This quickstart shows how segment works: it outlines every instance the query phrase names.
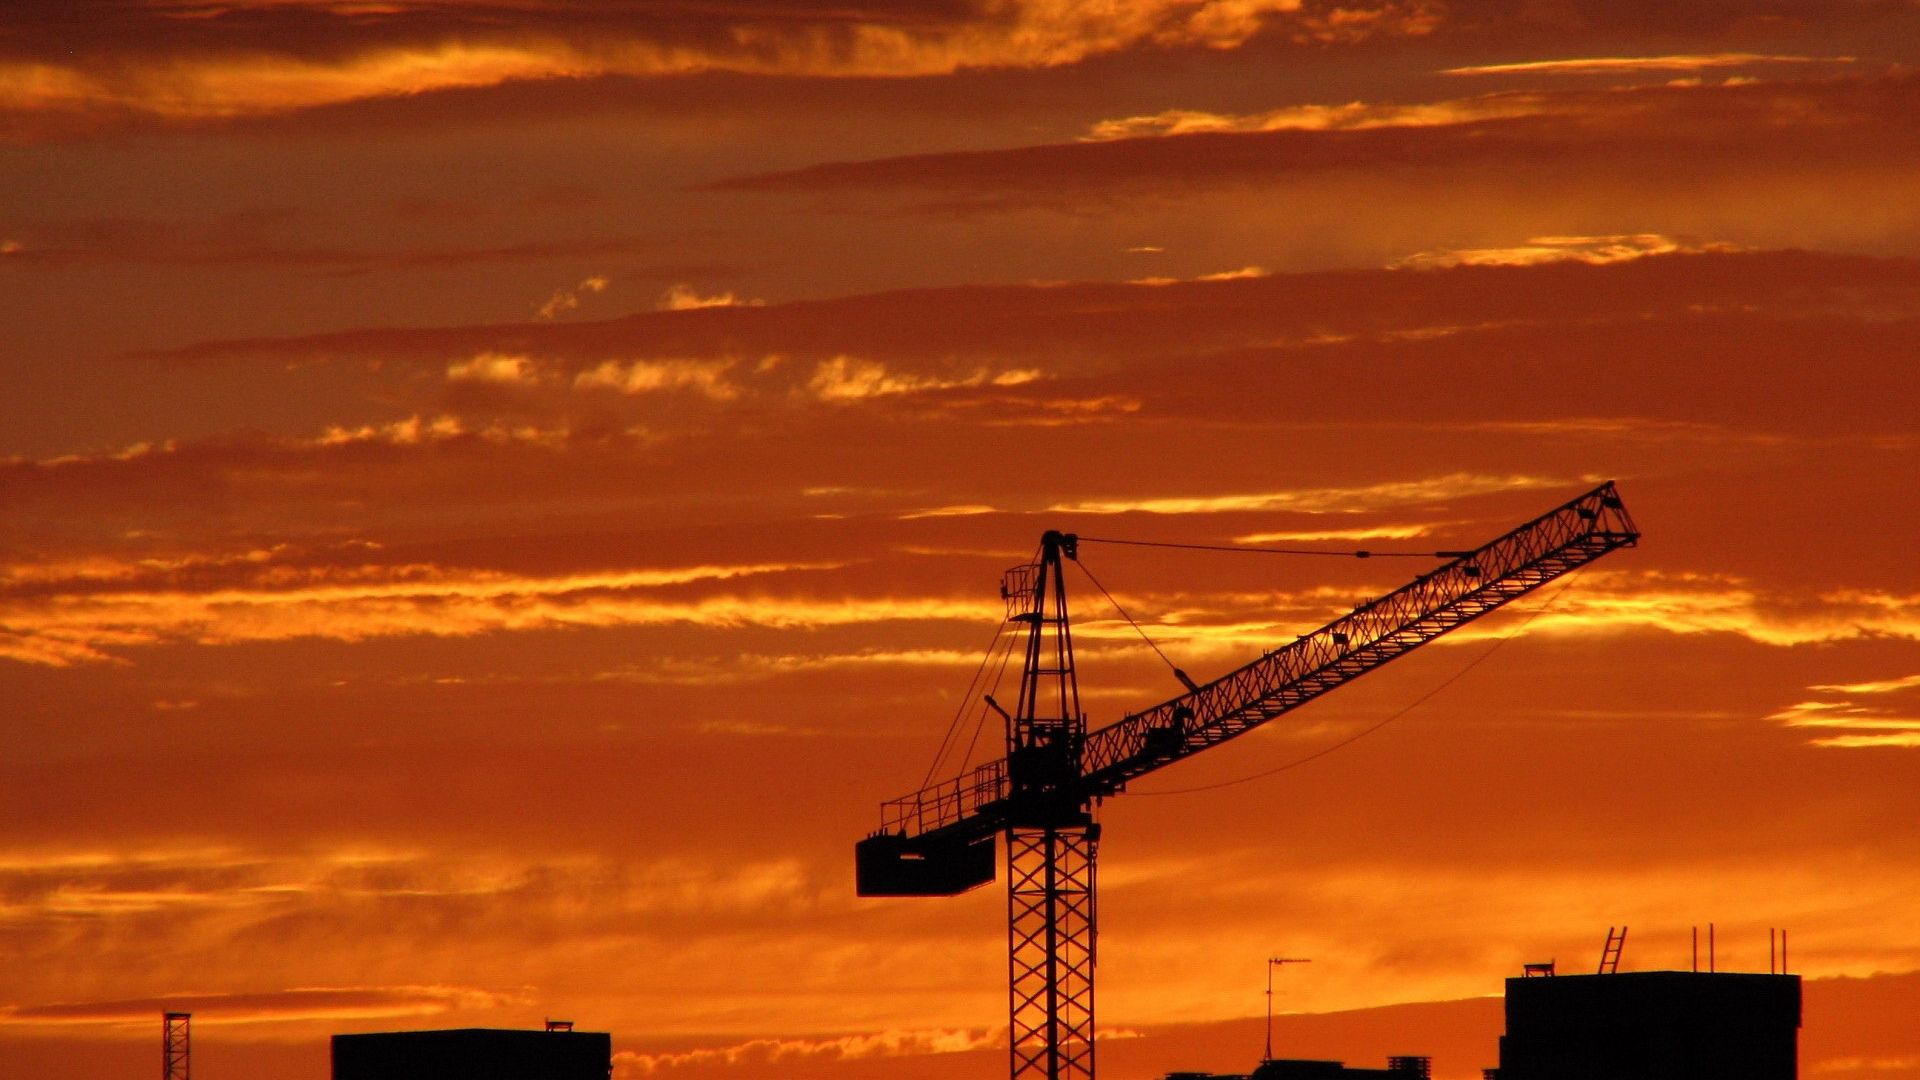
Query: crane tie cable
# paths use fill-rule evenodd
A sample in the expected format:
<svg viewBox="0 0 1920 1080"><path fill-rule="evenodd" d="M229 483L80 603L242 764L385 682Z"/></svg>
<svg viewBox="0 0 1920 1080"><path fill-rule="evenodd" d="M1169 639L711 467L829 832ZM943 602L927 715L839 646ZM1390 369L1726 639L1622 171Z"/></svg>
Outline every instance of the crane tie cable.
<svg viewBox="0 0 1920 1080"><path fill-rule="evenodd" d="M980 736L985 727L988 711L984 701L978 713L966 753L961 759L956 777L964 775L971 761ZM998 692L1000 685L1012 656L1016 635L1008 635L1005 640L1007 644L995 673L991 687L986 692L986 696L990 696Z"/></svg>
<svg viewBox="0 0 1920 1080"><path fill-rule="evenodd" d="M992 687L986 692L990 694L996 691L1012 653L1012 636L1002 637L1010 620L1004 617L996 628L992 639L961 698L939 748L922 782L923 789L929 785L951 749L958 745L955 741L968 706L973 701L973 693L1004 639L1009 645L994 676ZM965 754L960 761L957 775L963 774L972 756L985 721L986 709L982 706ZM1040 552L1037 547L1029 560L1037 560Z"/></svg>
<svg viewBox="0 0 1920 1080"><path fill-rule="evenodd" d="M1403 717L1458 681L1516 637L1549 609L1574 586L1583 567L1574 571L1565 584L1525 619L1522 623L1452 675L1405 706L1373 724L1327 747L1275 767L1231 780L1179 789L1129 793L1138 796L1170 796L1210 791L1236 786L1303 766L1345 748Z"/></svg>
<svg viewBox="0 0 1920 1080"><path fill-rule="evenodd" d="M1235 545L1221 545L1092 537L1079 534L1078 541L1082 543L1100 543L1118 545L1213 551L1352 558L1454 558L1472 554L1466 551L1442 551L1422 552L1400 551L1376 551L1368 549L1338 550L1281 548Z"/></svg>
<svg viewBox="0 0 1920 1080"><path fill-rule="evenodd" d="M922 783L923 788L929 784L941 763L946 758L958 731L973 693L999 645L1002 634L1006 628L1007 622L1004 618L995 629L993 638L990 642L963 695L933 760Z"/></svg>
<svg viewBox="0 0 1920 1080"><path fill-rule="evenodd" d="M1185 681L1184 674L1166 655L1137 622L1113 596L1082 561L1075 559L1074 563L1140 637L1166 665Z"/></svg>

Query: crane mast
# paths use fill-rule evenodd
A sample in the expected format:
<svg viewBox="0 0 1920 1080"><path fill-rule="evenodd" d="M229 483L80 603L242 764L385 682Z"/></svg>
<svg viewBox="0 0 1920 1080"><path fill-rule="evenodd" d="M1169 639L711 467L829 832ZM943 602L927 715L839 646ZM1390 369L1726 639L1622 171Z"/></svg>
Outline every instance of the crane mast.
<svg viewBox="0 0 1920 1080"><path fill-rule="evenodd" d="M1094 879L1099 830L1080 784L1087 723L1080 707L1064 581L1064 559L1077 558L1077 538L1051 530L1042 536L1040 562L1007 571L1002 587L1012 622L1028 627L1018 703L1007 724L1006 825L1008 871L1009 1039L1014 1077L1091 1077L1093 1070Z"/></svg>
<svg viewBox="0 0 1920 1080"><path fill-rule="evenodd" d="M1128 782L1252 730L1466 623L1640 538L1612 482L1605 483L1471 551L1440 552L1446 563L1223 676L1089 733L1077 690L1063 561L1078 558L1078 538L1052 530L1042 536L1039 562L1010 569L1001 583L1010 621L1025 628L1026 648L1017 706L1011 714L986 699L1006 719L1007 755L955 778L883 804L881 828L856 844L856 883L861 896L953 896L994 880L996 835L1007 843L1011 1073L1014 1080L1092 1080L1094 1063L1095 870L1100 828L1092 814L1101 799L1124 792Z"/></svg>

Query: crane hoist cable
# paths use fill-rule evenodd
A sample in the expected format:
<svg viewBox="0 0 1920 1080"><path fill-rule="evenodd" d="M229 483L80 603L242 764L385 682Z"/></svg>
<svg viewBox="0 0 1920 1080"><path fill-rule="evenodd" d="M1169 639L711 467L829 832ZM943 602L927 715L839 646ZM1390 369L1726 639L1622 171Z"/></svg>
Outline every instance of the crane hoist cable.
<svg viewBox="0 0 1920 1080"><path fill-rule="evenodd" d="M1566 582L1507 634L1444 680L1404 706L1369 726L1317 751L1274 767L1234 779L1190 787L1157 791L1131 790L1129 794L1149 797L1182 795L1229 788L1289 771L1330 755L1355 743L1407 715L1458 681L1519 635L1533 622L1546 612L1577 583L1582 568L1573 570Z"/></svg>

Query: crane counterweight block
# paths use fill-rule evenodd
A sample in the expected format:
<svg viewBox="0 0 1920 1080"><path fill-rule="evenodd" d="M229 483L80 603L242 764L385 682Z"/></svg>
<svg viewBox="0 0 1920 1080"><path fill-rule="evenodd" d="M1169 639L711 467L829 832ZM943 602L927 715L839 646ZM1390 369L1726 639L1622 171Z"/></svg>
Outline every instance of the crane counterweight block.
<svg viewBox="0 0 1920 1080"><path fill-rule="evenodd" d="M956 834L935 834L910 837L904 834L879 832L855 843L857 895L872 897L957 895L993 881L996 876L996 848L994 832L978 837Z"/></svg>

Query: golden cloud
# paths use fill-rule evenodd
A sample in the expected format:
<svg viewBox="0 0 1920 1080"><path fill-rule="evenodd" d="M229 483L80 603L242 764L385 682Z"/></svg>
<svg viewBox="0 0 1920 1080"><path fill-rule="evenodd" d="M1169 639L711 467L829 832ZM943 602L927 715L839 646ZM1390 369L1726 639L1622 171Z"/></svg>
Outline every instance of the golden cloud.
<svg viewBox="0 0 1920 1080"><path fill-rule="evenodd" d="M1547 115L1568 111L1572 105L1536 93L1503 93L1471 98L1412 104L1355 102L1340 104L1302 104L1257 113L1227 114L1174 108L1159 113L1104 120L1094 124L1080 140L1090 142L1222 132L1237 133L1285 131L1339 131L1456 125L1492 120Z"/></svg>
<svg viewBox="0 0 1920 1080"><path fill-rule="evenodd" d="M1831 684L1815 685L1809 689L1846 694L1873 694L1888 693L1907 689L1920 688L1920 673L1896 678L1848 684Z"/></svg>
<svg viewBox="0 0 1920 1080"><path fill-rule="evenodd" d="M827 1060L849 1060L962 1052L1004 1046L1005 1029L912 1029L847 1035L829 1039L755 1039L726 1046L650 1054L622 1050L614 1055L614 1076L621 1079L652 1075L662 1071L695 1066L765 1065L806 1059Z"/></svg>
<svg viewBox="0 0 1920 1080"><path fill-rule="evenodd" d="M619 878L605 902L627 913L667 914L805 906L816 903L824 888L802 863L791 859L703 862L680 858L622 859L617 870L593 856L550 856L537 863L488 854L462 855L351 848L292 855L250 854L231 847L118 853L87 850L72 852L20 852L0 856L0 881L11 901L0 912L13 924L81 913L111 920L164 910L182 918L194 912L227 912L245 920L271 917L287 906L337 901L479 897L497 900L540 886L549 877L572 877L587 882ZM154 881L166 881L168 889L152 888Z"/></svg>
<svg viewBox="0 0 1920 1080"><path fill-rule="evenodd" d="M1411 539L1429 535L1438 525L1408 524L1385 524L1347 529L1296 530L1254 533L1235 537L1234 543L1252 545L1293 542L1358 541L1385 539Z"/></svg>
<svg viewBox="0 0 1920 1080"><path fill-rule="evenodd" d="M691 390L717 401L733 400L741 395L741 389L727 377L736 362L729 359L712 360L668 359L662 360L606 361L576 376L574 386L584 389L609 389L632 395L664 391Z"/></svg>
<svg viewBox="0 0 1920 1080"><path fill-rule="evenodd" d="M1165 277L1151 277L1132 279L1127 283L1132 285L1163 286L1191 282L1215 282L1267 277L1271 275L1265 268L1255 265L1249 265L1238 269L1208 273L1189 278Z"/></svg>
<svg viewBox="0 0 1920 1080"><path fill-rule="evenodd" d="M376 1019L496 1008L505 1005L525 1005L529 999L523 993L504 993L469 987L427 985L423 986L312 987L255 993L218 994L190 993L138 999L0 1007L0 1026L151 1025L162 1010L192 1011L195 1024L279 1023L296 1021Z"/></svg>
<svg viewBox="0 0 1920 1080"><path fill-rule="evenodd" d="M1569 486L1576 481L1519 474L1503 475L1457 473L1422 480L1391 482L1358 487L1309 489L1209 496L1094 500L1051 505L1048 511L1095 514L1144 513L1161 514L1187 514L1282 510L1309 513L1340 513L1365 511L1510 491Z"/></svg>
<svg viewBox="0 0 1920 1080"><path fill-rule="evenodd" d="M926 598L822 599L718 596L691 601L660 600L643 594L662 586L834 568L844 564L827 562L698 566L535 577L487 570L447 569L429 564L335 568L299 573L287 570L247 587L206 590L157 589L0 599L0 614L8 629L0 635L0 657L55 666L112 660L115 648L175 642L214 644L318 638L348 641L402 635L465 636L497 630L683 623L712 626L756 625L801 628L893 620L979 618L981 605Z"/></svg>
<svg viewBox="0 0 1920 1080"><path fill-rule="evenodd" d="M1764 645L1789 647L1882 637L1920 640L1920 597L1858 590L1799 597L1769 592L1742 580L1703 575L1624 574L1620 572L1588 571L1529 626L1526 632L1545 634L1585 634L1648 630L1685 635L1730 633ZM1475 640L1501 631L1469 628L1448 636L1454 642Z"/></svg>
<svg viewBox="0 0 1920 1080"><path fill-rule="evenodd" d="M584 294L604 292L608 284L608 278L596 275L584 279L574 286L557 290L536 311L541 319L552 320L564 313L578 308Z"/></svg>
<svg viewBox="0 0 1920 1080"><path fill-rule="evenodd" d="M668 311L698 310L703 308L744 306L753 307L764 306L764 301L757 299L740 299L732 290L710 295L703 295L687 284L674 284L662 295L656 306L659 310Z"/></svg>
<svg viewBox="0 0 1920 1080"><path fill-rule="evenodd" d="M972 621L987 618L990 603L925 595L829 597L794 592L798 574L845 568L842 561L784 561L601 570L544 575L416 562L307 564L286 558L282 548L139 559L93 557L1 567L0 656L47 666L124 661L129 650L166 643L226 644L311 638L350 641L409 635L456 636L565 627L694 626L809 629L893 621ZM1564 636L1640 632L1736 635L1764 645L1786 647L1871 637L1920 639L1920 597L1857 589L1794 596L1725 576L1608 572L1588 571L1526 625L1526 633ZM1212 652L1267 647L1344 612L1362 586L1275 593L1135 594L1125 599L1150 634L1168 644ZM1534 487L1562 486L1557 478L1463 474L1359 487L1067 504L1052 509L1088 513L1212 513L1253 509L1316 513L1377 509ZM1412 538L1431 526L1390 525L1254 534L1241 540ZM952 655L908 650L822 658L820 664L950 663ZM752 677L750 664L717 670L634 672L631 676L669 682ZM768 583L751 594L734 590L693 597L661 594L664 587L729 585L751 577ZM1090 618L1078 625L1086 639L1130 639L1134 631L1119 621ZM1826 692L1890 693L1920 683L1907 677L1821 689ZM958 504L910 512L909 517L995 513L985 504ZM1448 637L1460 644L1511 631L1477 624Z"/></svg>
<svg viewBox="0 0 1920 1080"><path fill-rule="evenodd" d="M882 363L841 355L824 361L817 366L807 385L808 391L823 401L842 402L947 389L989 386L1001 387L1019 385L1040 379L1038 369L1019 369L994 372L982 367L960 376L926 375L892 370Z"/></svg>
<svg viewBox="0 0 1920 1080"><path fill-rule="evenodd" d="M585 389L612 389L629 395L689 389L717 401L731 401L750 395L839 404L947 390L1020 386L1041 379L1041 371L1031 368L997 370L983 366L947 372L905 370L876 361L845 355L834 356L815 365L809 373L774 353L749 366L734 358L607 360L574 376L574 387Z"/></svg>
<svg viewBox="0 0 1920 1080"><path fill-rule="evenodd" d="M795 672L893 666L908 667L937 666L967 667L980 663L979 655L952 649L870 649L847 653L807 654L746 654L725 658L680 658L664 657L594 675L595 681L711 685L770 678ZM733 728L738 733L767 733L763 727L748 732Z"/></svg>
<svg viewBox="0 0 1920 1080"><path fill-rule="evenodd" d="M1813 745L1834 748L1911 748L1920 747L1920 730L1909 730L1900 732L1838 735L1812 740Z"/></svg>
<svg viewBox="0 0 1920 1080"><path fill-rule="evenodd" d="M523 79L577 77L601 73L605 69L573 54L571 49L530 45L444 43L426 47L379 49L334 62L266 55L185 61L168 60L98 69L46 62L0 64L0 109L23 112L83 112L98 109L127 109L168 118L218 118L268 114L371 98L405 96L429 91L493 85Z"/></svg>
<svg viewBox="0 0 1920 1080"><path fill-rule="evenodd" d="M1524 245L1500 248L1438 250L1416 253L1390 264L1393 269L1439 269L1463 266L1526 266L1558 262L1578 262L1593 265L1603 265L1659 255L1738 252L1745 249L1732 243L1684 240L1650 233L1597 236L1546 236L1530 238Z"/></svg>
<svg viewBox="0 0 1920 1080"><path fill-rule="evenodd" d="M1902 712L1878 702L1877 697L1920 688L1920 675L1848 684L1822 684L1808 688L1841 698L1837 700L1813 700L1790 704L1767 717L1788 727L1844 732L1840 734L1825 734L1810 740L1812 745L1830 748L1920 747L1920 715ZM1860 695L1870 699L1864 703L1853 700ZM1851 602L1860 599L1849 594Z"/></svg>
<svg viewBox="0 0 1920 1080"><path fill-rule="evenodd" d="M929 518L964 516L974 516L1001 512L997 507L987 504L951 504L903 512L895 515L898 520L913 520Z"/></svg>
<svg viewBox="0 0 1920 1080"><path fill-rule="evenodd" d="M530 357L493 352L481 352L467 359L450 363L445 371L448 382L486 383L500 385L526 385L537 381L534 364Z"/></svg>
<svg viewBox="0 0 1920 1080"><path fill-rule="evenodd" d="M1442 74L1460 76L1527 74L1569 75L1624 74L1651 72L1694 72L1724 68L1790 64L1852 64L1857 59L1849 56L1821 57L1743 53L1711 53L1707 54L1683 54L1640 57L1608 57L1565 59L1463 67L1443 70Z"/></svg>
<svg viewBox="0 0 1920 1080"><path fill-rule="evenodd" d="M1681 635L1728 634L1776 648L1876 638L1920 639L1920 596L1851 593L1796 597L1767 592L1744 581L1718 577L1589 570L1560 587L1519 602L1518 608L1534 612L1522 626L1492 622L1473 623L1441 638L1439 644L1462 645L1521 634L1583 636L1654 632ZM1117 594L1147 634L1163 646L1227 657L1274 646L1349 611L1361 588L1319 588L1289 592L1205 595ZM1076 638L1129 641L1138 635L1131 624L1113 617L1076 620ZM1382 594L1393 586L1383 583L1372 591Z"/></svg>
<svg viewBox="0 0 1920 1080"><path fill-rule="evenodd" d="M0 109L24 113L125 111L179 120L274 114L341 103L535 80L672 76L711 71L813 77L927 76L978 68L1050 68L1136 47L1237 47L1274 24L1301 40L1341 41L1383 34L1425 34L1435 22L1423 3L1386 3L1324 15L1303 10L1302 0L1142 0L1118 6L1061 0L1018 0L947 20L850 18L838 9L771 20L721 12L705 20L709 33L676 39L606 34L608 24L532 26L411 43L376 44L342 56L316 57L264 43L242 54L139 54L131 49L88 61L61 54L0 64Z"/></svg>
<svg viewBox="0 0 1920 1080"><path fill-rule="evenodd" d="M155 574L215 568L265 565L292 550L289 545L279 544L269 548L256 548L234 553L155 556L132 559L103 556L91 556L0 566L0 586L63 584L67 585L130 580ZM379 546L355 542L348 547L366 546L369 551Z"/></svg>
<svg viewBox="0 0 1920 1080"><path fill-rule="evenodd" d="M459 418L448 413L426 418L416 414L403 419L382 424L365 424L356 426L330 425L319 436L307 439L295 438L277 440L282 447L332 448L360 444L380 444L409 447L453 442L465 439L477 439L496 444L512 443L554 446L565 442L568 436L566 428L544 429L529 425L511 426L495 424L474 428ZM180 447L170 442L157 448L139 444L116 456L122 457L177 452ZM62 463L58 460L46 464Z"/></svg>

